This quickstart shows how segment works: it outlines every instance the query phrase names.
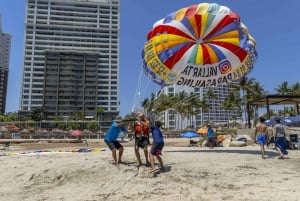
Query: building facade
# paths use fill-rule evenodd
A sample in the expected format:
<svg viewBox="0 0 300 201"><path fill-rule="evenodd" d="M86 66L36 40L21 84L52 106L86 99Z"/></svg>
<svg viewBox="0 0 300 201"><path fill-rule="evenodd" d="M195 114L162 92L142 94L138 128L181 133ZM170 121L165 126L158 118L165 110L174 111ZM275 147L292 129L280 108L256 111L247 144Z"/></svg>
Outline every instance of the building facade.
<svg viewBox="0 0 300 201"><path fill-rule="evenodd" d="M9 67L10 52L11 46L11 35L6 33L3 33L2 28L2 16L0 13L0 113L3 114L5 113L6 102L7 92L8 79Z"/></svg>
<svg viewBox="0 0 300 201"><path fill-rule="evenodd" d="M228 96L230 92L230 87L226 85L211 88L216 96L215 98L208 99L206 98L207 104L208 102L209 108L205 111L200 108L194 108L194 110L197 114L192 116L188 118L182 118L180 114L179 114L173 109L169 109L159 116L160 120L164 122L165 128L172 129L180 129L193 128L195 129L199 127L208 123L208 122L217 125L224 125L228 123L232 118L239 118L240 115L237 110L227 110L221 107L221 105L224 101L226 96ZM208 92L209 88L194 88L183 86L172 85L162 88L158 94L163 93L169 95L174 95L178 93L183 91L188 94L193 93L198 95L201 101L206 97L206 93ZM189 100L182 100L183 103Z"/></svg>
<svg viewBox="0 0 300 201"><path fill-rule="evenodd" d="M20 105L21 111L28 111L38 107L44 107L45 111L50 114L49 119L58 119L64 116L70 116L74 113L81 112L83 116L88 117L97 118L97 108L102 108L109 120L113 116L119 113L119 18L119 10L120 4L119 0L27 0L25 26L24 62Z"/></svg>

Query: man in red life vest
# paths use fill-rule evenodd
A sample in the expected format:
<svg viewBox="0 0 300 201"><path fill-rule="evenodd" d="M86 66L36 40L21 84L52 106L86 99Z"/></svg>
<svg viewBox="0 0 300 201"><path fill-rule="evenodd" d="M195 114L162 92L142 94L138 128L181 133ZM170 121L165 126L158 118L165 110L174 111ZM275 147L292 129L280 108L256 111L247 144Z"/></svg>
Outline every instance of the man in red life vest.
<svg viewBox="0 0 300 201"><path fill-rule="evenodd" d="M149 162L148 150L149 138L150 124L149 120L145 118L144 114L140 112L139 112L137 113L136 114L136 121L135 121L133 126L135 137L135 154L137 158L138 162L138 167L142 165L141 158L139 151L139 148L143 149L146 161L146 165L147 167L150 163Z"/></svg>

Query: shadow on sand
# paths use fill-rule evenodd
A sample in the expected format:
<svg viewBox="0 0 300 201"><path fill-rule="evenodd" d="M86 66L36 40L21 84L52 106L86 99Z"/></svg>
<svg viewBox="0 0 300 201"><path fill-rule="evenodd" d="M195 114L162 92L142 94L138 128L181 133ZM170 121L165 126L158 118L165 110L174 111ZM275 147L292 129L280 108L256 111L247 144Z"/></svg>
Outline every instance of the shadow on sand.
<svg viewBox="0 0 300 201"><path fill-rule="evenodd" d="M193 150L185 149L187 150L178 150L164 151L167 152L176 152L193 153L225 153L242 154L248 154L259 155L261 154L260 150L251 150L237 149L233 150L217 149L208 149L210 150L205 149ZM278 155L279 154L275 151L272 151L266 150L265 153L267 155L270 157L277 157Z"/></svg>

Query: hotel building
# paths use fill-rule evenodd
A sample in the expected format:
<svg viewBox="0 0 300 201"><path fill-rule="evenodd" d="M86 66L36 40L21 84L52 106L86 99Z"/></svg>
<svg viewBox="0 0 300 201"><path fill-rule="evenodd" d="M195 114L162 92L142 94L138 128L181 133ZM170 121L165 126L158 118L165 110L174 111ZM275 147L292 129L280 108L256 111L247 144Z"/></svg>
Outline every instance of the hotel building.
<svg viewBox="0 0 300 201"><path fill-rule="evenodd" d="M35 108L42 107L47 112L49 120L71 117L74 113L79 112L86 118L97 119L97 108L102 108L107 119L101 119L108 122L119 113L119 14L120 3L118 0L27 0L25 26L24 60L20 106L21 111L30 111Z"/></svg>
<svg viewBox="0 0 300 201"><path fill-rule="evenodd" d="M9 65L10 54L11 44L11 35L6 33L3 33L2 28L2 16L0 13L0 113L3 114L5 113L6 102L7 90L8 81Z"/></svg>

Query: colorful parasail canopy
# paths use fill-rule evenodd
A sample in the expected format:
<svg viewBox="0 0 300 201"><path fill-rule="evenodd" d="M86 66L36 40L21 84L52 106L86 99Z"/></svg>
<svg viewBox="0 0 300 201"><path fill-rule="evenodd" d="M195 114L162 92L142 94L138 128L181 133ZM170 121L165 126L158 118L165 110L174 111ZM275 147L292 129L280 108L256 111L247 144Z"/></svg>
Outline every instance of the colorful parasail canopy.
<svg viewBox="0 0 300 201"><path fill-rule="evenodd" d="M256 44L254 39L249 33L245 25L241 22L238 14L232 11L227 7L212 3L202 3L197 5L193 5L189 7L183 8L168 15L154 24L152 30L148 33L146 42L142 52L144 73L148 76L155 82L162 86L173 84L192 87L205 87L221 85L229 83L234 80L238 80L248 73L253 67L254 62L257 60L257 53L255 49Z"/></svg>

